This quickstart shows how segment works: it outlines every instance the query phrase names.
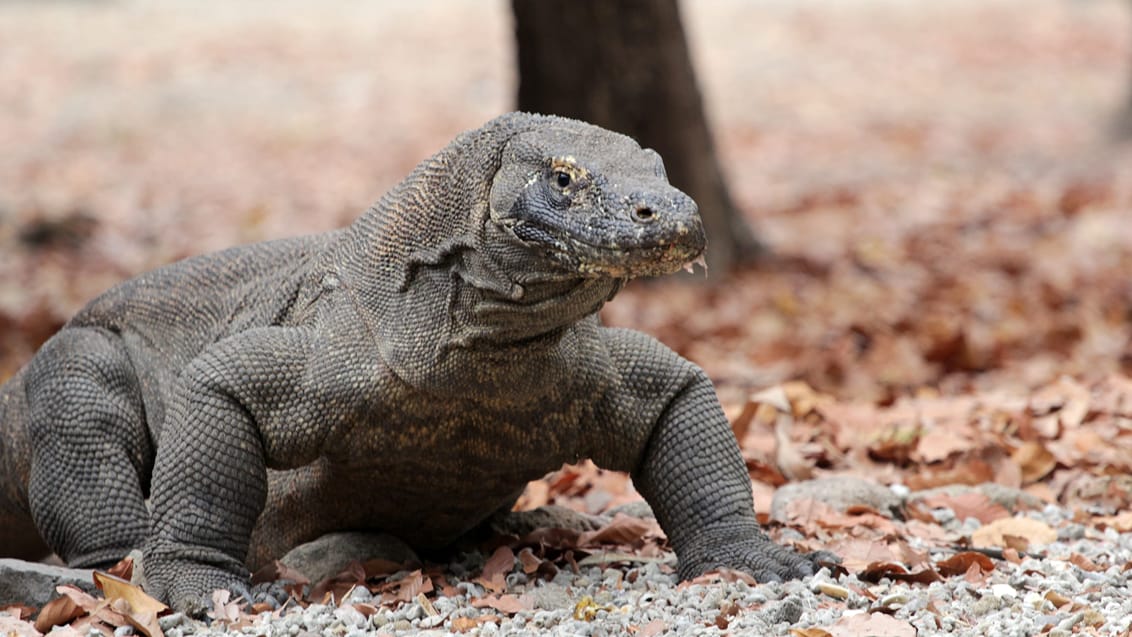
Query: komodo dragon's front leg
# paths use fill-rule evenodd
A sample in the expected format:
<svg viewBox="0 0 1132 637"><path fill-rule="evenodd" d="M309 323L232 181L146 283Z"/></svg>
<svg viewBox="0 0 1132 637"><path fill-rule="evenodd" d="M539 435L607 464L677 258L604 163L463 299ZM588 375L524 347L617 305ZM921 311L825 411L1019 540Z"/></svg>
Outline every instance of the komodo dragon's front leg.
<svg viewBox="0 0 1132 637"><path fill-rule="evenodd" d="M620 384L603 400L603 430L622 437L601 447L629 454L607 460L608 466L630 469L635 485L648 502L678 556L680 579L689 579L722 566L747 572L760 581L775 581L813 574L816 560L837 560L831 553L799 554L773 542L760 528L755 518L750 480L733 434L711 384L703 371L649 336L631 330L609 329L604 331L610 354L620 374Z"/></svg>
<svg viewBox="0 0 1132 637"><path fill-rule="evenodd" d="M245 566L251 533L267 499L267 467L288 468L306 464L318 456L344 405L331 393L346 384L332 382L330 369L336 358L319 351L319 341L306 329L273 327L252 330L220 342L204 352L187 367L171 408L155 462L153 495L154 529L144 551L143 564L148 591L175 607L198 615L209 606L205 595L219 587L243 592L249 574ZM325 383L309 383L310 377L323 378Z"/></svg>

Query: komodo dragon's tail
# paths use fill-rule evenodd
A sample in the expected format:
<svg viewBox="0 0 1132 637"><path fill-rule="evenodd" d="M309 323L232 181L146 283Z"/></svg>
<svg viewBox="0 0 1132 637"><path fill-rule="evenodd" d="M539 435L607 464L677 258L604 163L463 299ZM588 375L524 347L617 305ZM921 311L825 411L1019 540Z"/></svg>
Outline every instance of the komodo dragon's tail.
<svg viewBox="0 0 1132 637"><path fill-rule="evenodd" d="M30 560L42 558L51 552L40 538L29 513L27 490L31 460L31 450L27 430L27 408L22 375L21 371L0 387L0 557L13 557Z"/></svg>

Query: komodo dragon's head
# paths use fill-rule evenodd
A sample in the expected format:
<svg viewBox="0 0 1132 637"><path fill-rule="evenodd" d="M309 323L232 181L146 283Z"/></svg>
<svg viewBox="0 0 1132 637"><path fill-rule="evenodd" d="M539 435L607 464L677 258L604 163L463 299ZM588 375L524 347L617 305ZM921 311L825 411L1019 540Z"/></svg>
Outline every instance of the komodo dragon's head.
<svg viewBox="0 0 1132 637"><path fill-rule="evenodd" d="M578 121L547 117L544 123L514 135L503 148L500 167L491 186L490 218L538 257L566 273L592 277L626 278L667 274L689 265L700 257L707 241L695 201L668 183L660 155L650 149L642 149L633 139Z"/></svg>

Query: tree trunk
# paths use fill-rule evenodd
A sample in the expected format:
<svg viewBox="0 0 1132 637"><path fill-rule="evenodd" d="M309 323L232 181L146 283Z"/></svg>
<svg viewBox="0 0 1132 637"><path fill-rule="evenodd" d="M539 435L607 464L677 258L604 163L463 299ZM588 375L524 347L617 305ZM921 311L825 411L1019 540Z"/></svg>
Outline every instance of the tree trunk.
<svg viewBox="0 0 1132 637"><path fill-rule="evenodd" d="M543 0L512 0L516 31L519 84L518 107L522 110L578 118L631 136L662 154L670 181L697 201L708 235L707 261L714 271L723 271L758 254L760 245L730 197L717 160L691 62L676 0L574 0L570 2L550 2Z"/></svg>

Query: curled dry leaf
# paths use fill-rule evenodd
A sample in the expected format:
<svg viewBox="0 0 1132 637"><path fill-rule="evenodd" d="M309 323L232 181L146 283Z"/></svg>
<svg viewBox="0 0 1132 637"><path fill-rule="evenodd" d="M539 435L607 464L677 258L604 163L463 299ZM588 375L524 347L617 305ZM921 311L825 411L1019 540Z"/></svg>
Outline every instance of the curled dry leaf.
<svg viewBox="0 0 1132 637"><path fill-rule="evenodd" d="M511 573L515 565L515 557L513 552L508 546L499 546L485 563L481 576L474 581L492 592L498 593L504 590L506 575Z"/></svg>
<svg viewBox="0 0 1132 637"><path fill-rule="evenodd" d="M83 615L86 611L65 594L48 602L41 610L35 621L35 629L43 633L48 633L53 627L66 624Z"/></svg>
<svg viewBox="0 0 1132 637"><path fill-rule="evenodd" d="M519 551L518 558L522 566L522 570L525 574L529 575L537 571L543 561L534 555L533 551L528 546Z"/></svg>
<svg viewBox="0 0 1132 637"><path fill-rule="evenodd" d="M642 540L648 537L655 537L660 534L659 527L655 520L639 518L619 513L607 524L599 529L582 533L578 538L577 545L583 547L604 544L629 545L639 544Z"/></svg>
<svg viewBox="0 0 1132 637"><path fill-rule="evenodd" d="M1038 481L1050 473L1057 466L1057 458L1038 441L1029 441L1024 443L1011 455L1011 459L1021 470L1023 483L1026 484Z"/></svg>
<svg viewBox="0 0 1132 637"><path fill-rule="evenodd" d="M946 559L936 563L937 570L944 576L952 576L965 574L973 565L983 572L991 572L994 568L994 563L987 555L972 551L965 551L954 555Z"/></svg>
<svg viewBox="0 0 1132 637"><path fill-rule="evenodd" d="M813 465L804 455L799 445L794 442L791 435L795 422L794 416L788 412L779 412L775 420L774 432L775 446L775 462L783 475L792 480L804 480L813 477Z"/></svg>
<svg viewBox="0 0 1132 637"><path fill-rule="evenodd" d="M131 581L132 579L134 568L134 563L132 558L127 556L112 566L106 573L126 581Z"/></svg>

